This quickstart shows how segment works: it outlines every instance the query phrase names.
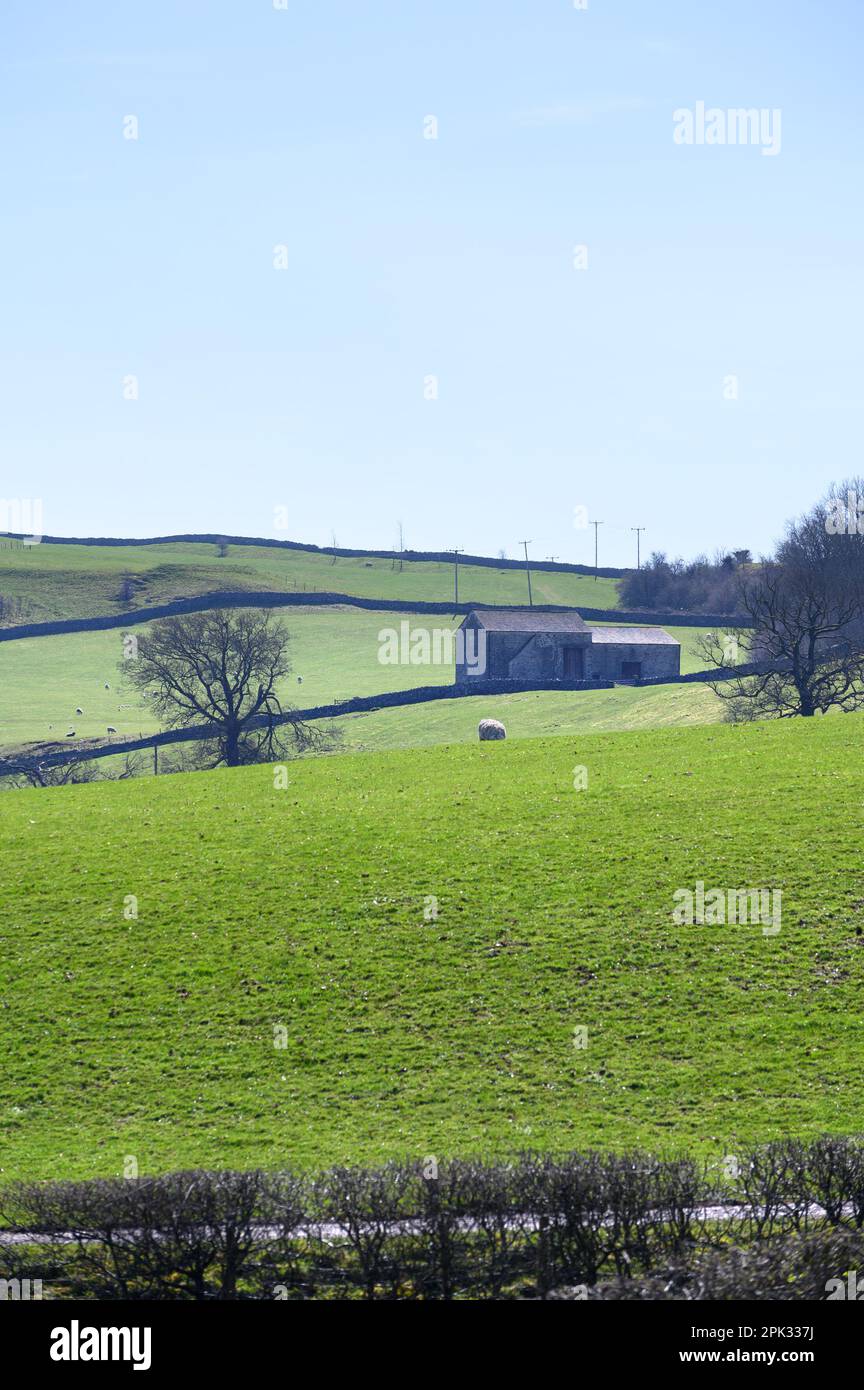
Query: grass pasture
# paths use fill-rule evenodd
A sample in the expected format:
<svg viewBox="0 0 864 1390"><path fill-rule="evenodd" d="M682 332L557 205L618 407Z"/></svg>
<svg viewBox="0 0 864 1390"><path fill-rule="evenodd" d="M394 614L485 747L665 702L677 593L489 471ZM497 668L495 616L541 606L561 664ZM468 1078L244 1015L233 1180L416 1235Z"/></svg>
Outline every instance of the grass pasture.
<svg viewBox="0 0 864 1390"><path fill-rule="evenodd" d="M477 741L477 724L487 716L504 721L508 739L579 735L618 731L713 723L723 718L723 704L704 684L693 684L578 692L528 692L492 697L468 697L347 715L332 721L332 727L340 731L342 749L357 751L375 751Z"/></svg>
<svg viewBox="0 0 864 1390"><path fill-rule="evenodd" d="M423 561L405 561L401 570L389 560L372 557L332 558L318 553L251 546L231 546L224 557L218 557L214 544L179 543L138 546L59 545L46 543L23 549L0 543L0 596L13 601L4 622L41 621L117 613L218 590L328 591L369 598L449 602L454 593L453 565ZM618 581L564 572L531 571L535 603L614 608L618 602ZM527 581L523 570L460 565L460 602L527 604ZM121 601L121 580L131 575L135 591L129 603ZM26 607L23 616L15 610L14 600Z"/></svg>
<svg viewBox="0 0 864 1390"><path fill-rule="evenodd" d="M74 728L79 739L104 737L110 724L123 736L158 732L158 726L133 690L124 687L118 665L122 656L122 630L105 631L64 634L0 643L0 747L65 737L68 728ZM461 621L444 615L378 612L342 606L331 608L292 608L279 611L292 637L291 655L293 670L280 695L287 704L306 707L421 685L450 684L454 677L453 663L435 666L383 665L378 661L380 631L407 621L414 626L455 627ZM502 709L518 709L524 736L555 732L559 717L564 728L637 727L645 722L678 723L684 708L713 719L714 698L706 690L666 687L662 698L653 689L561 695L551 693L532 700L504 696ZM426 714L410 709L361 717L366 734L371 726L400 733L401 742L394 744L391 732L349 741L349 746L368 747L410 746L414 742L460 741L466 724L453 702L426 708ZM697 670L702 664L696 648L701 629L683 628L674 630L682 645L682 671ZM477 734L472 700L468 723ZM440 731L433 741L424 736L427 728ZM345 720L346 732L353 734L356 725ZM539 717L522 718L530 709Z"/></svg>
<svg viewBox="0 0 864 1390"><path fill-rule="evenodd" d="M123 650L122 630L65 634L0 643L0 746L63 736L71 726L81 738L103 737L109 723L122 734L155 733L159 727L134 690L125 686L119 668ZM422 684L450 683L454 676L453 664L437 668L380 664L378 635L383 627L422 621L415 615L338 607L279 610L291 635L292 673L279 692L285 704L305 707ZM452 626L448 617L435 617L436 626ZM85 710L84 716L75 716L77 706ZM133 632L147 629L130 627Z"/></svg>
<svg viewBox="0 0 864 1390"><path fill-rule="evenodd" d="M0 1178L118 1174L130 1154L145 1173L193 1166L317 1165L398 1155L503 1154L526 1148L687 1148L720 1156L746 1141L864 1130L862 802L861 716L784 723L663 729L316 759L291 765L281 791L267 767L8 795L0 799L0 1045ZM673 892L701 879L710 887L771 887L783 891L782 931L766 938L758 926L681 926L672 922ZM588 768L588 789L573 790L573 765ZM575 1029L587 1028L587 1047L574 1048Z"/></svg>

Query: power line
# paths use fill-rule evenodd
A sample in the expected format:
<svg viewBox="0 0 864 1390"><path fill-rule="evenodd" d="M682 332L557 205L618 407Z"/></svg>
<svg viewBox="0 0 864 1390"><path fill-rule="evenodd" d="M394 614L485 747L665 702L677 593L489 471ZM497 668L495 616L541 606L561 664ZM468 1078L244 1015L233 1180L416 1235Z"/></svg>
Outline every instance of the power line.
<svg viewBox="0 0 864 1390"><path fill-rule="evenodd" d="M641 553L640 549L641 533L646 529L644 526L630 527L631 531L635 531L637 535L637 570L641 569Z"/></svg>
<svg viewBox="0 0 864 1390"><path fill-rule="evenodd" d="M589 524L594 525L595 531L595 574L594 578L596 583L598 576L598 544L599 526L605 523L601 521L594 521Z"/></svg>
<svg viewBox="0 0 864 1390"><path fill-rule="evenodd" d="M457 608L459 603L458 582L458 558L461 553L464 553L464 548L452 548L452 552L454 556L454 574L455 596L455 604Z"/></svg>
<svg viewBox="0 0 864 1390"><path fill-rule="evenodd" d="M533 601L531 583L531 577L528 558L528 545L533 542L527 540L518 542L524 546L525 556L526 572L527 576L528 588L529 606L533 606Z"/></svg>

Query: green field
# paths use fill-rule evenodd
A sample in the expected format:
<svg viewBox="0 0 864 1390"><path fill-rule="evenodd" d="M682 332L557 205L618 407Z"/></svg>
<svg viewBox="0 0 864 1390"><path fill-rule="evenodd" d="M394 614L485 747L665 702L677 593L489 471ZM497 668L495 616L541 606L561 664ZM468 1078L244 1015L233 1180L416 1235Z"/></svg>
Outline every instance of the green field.
<svg viewBox="0 0 864 1390"><path fill-rule="evenodd" d="M0 981L2 1178L116 1174L133 1154L143 1173L192 1166L319 1164L401 1155L502 1154L529 1147L558 1151L590 1145L728 1153L745 1141L864 1129L864 951L859 809L864 801L861 716L737 727L721 725L320 758L291 764L283 791L267 767L8 795L0 799ZM681 926L672 922L673 892L699 880L709 887L782 889L782 931L766 937L758 926ZM572 789L576 765L587 768L587 790ZM124 918L130 895L137 897L138 917ZM587 1048L573 1047L578 1028L587 1028Z"/></svg>
<svg viewBox="0 0 864 1390"><path fill-rule="evenodd" d="M373 558L332 558L321 554L268 547L234 546L220 559L213 544L180 543L122 547L43 544L23 549L0 542L0 596L6 600L3 620L6 624L117 613L219 590L331 591L353 596L410 600L450 601L454 594L454 572L451 564L405 561L401 569L389 560ZM532 571L534 603L607 608L618 607L618 581L571 573ZM464 565L460 567L460 602L525 604L528 600L524 571ZM122 601L122 578L127 574L133 577L135 591L129 601Z"/></svg>
<svg viewBox="0 0 864 1390"><path fill-rule="evenodd" d="M0 746L64 738L71 727L79 739L105 737L109 724L123 736L158 732L158 726L135 692L125 688L118 666L122 656L122 630L65 634L0 643ZM434 666L382 665L379 661L379 632L407 621L414 626L453 627L459 623L445 615L423 616L407 613L374 612L347 607L277 609L292 637L291 654L293 673L280 692L285 703L306 708L347 698L422 685L449 684L454 680L453 664ZM684 707L707 714L716 702L709 691L668 687L669 712L656 690L595 692L590 695L550 693L516 708L536 710L540 720L521 725L530 735L555 731L557 719L562 718L565 727L611 728L633 726L617 717L639 709L658 723L682 722L671 714ZM404 727L409 736L397 746L432 741L423 736L428 724L442 731L434 741L460 740L464 719L446 701L446 706L426 707L428 715L416 710L392 711L375 716L381 727ZM682 644L682 671L697 670L704 664L696 651L701 629L676 628L674 634ZM394 746L389 736L382 741L361 742L360 747ZM505 710L520 697L506 697ZM469 724L476 723L472 700ZM645 721L637 715L636 727Z"/></svg>
<svg viewBox="0 0 864 1390"><path fill-rule="evenodd" d="M74 727L79 738L103 737L109 723L122 734L158 732L158 723L122 678L123 632L119 630L66 634L0 643L0 745L65 736L67 727ZM426 621L412 614L371 612L345 607L274 610L283 617L291 638L292 674L279 691L284 703L303 708L422 684L452 683L454 666L424 667L380 664L378 632L406 620L414 624ZM435 626L452 626L450 618L435 616ZM75 716L77 706L84 710L84 716Z"/></svg>
<svg viewBox="0 0 864 1390"><path fill-rule="evenodd" d="M703 684L640 688L620 687L610 690L578 692L532 692L490 697L465 697L349 715L333 720L330 727L339 731L342 750L373 751L478 741L477 725L482 718L496 718L505 723L508 739L620 731L718 722L724 715L720 700Z"/></svg>

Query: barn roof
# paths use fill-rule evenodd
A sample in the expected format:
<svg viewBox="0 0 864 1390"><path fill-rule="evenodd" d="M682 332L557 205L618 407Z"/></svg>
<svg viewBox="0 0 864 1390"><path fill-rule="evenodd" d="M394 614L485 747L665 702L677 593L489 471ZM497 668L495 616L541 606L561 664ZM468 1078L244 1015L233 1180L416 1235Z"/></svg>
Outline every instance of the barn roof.
<svg viewBox="0 0 864 1390"><path fill-rule="evenodd" d="M550 612L528 611L486 610L478 608L469 613L465 621L474 616L485 630L492 631L523 633L549 633L572 632L586 633L590 630L577 611L548 613Z"/></svg>
<svg viewBox="0 0 864 1390"><path fill-rule="evenodd" d="M643 626L625 626L595 626L590 629L593 643L628 645L668 644L679 645L678 641L662 628Z"/></svg>

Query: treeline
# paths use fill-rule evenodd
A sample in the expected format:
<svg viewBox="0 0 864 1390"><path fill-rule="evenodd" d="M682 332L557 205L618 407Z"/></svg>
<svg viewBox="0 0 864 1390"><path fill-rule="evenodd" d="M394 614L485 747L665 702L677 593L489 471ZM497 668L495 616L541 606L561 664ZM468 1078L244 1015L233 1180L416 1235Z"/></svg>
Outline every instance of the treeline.
<svg viewBox="0 0 864 1390"><path fill-rule="evenodd" d="M864 1146L859 1139L825 1137L809 1143L786 1141L751 1150L717 1166L687 1158L659 1159L647 1154L524 1155L509 1163L421 1160L374 1167L335 1167L321 1174L195 1171L150 1178L14 1185L0 1196L0 1277L10 1281L41 1279L44 1297L57 1299L158 1300L361 1298L369 1300L547 1298L828 1298L864 1252Z"/></svg>
<svg viewBox="0 0 864 1390"><path fill-rule="evenodd" d="M740 577L753 564L750 550L741 550L710 559L703 555L688 562L680 559L670 560L662 552L655 552L641 569L627 572L618 585L622 609L636 608L689 610L703 614L734 614L739 606Z"/></svg>

